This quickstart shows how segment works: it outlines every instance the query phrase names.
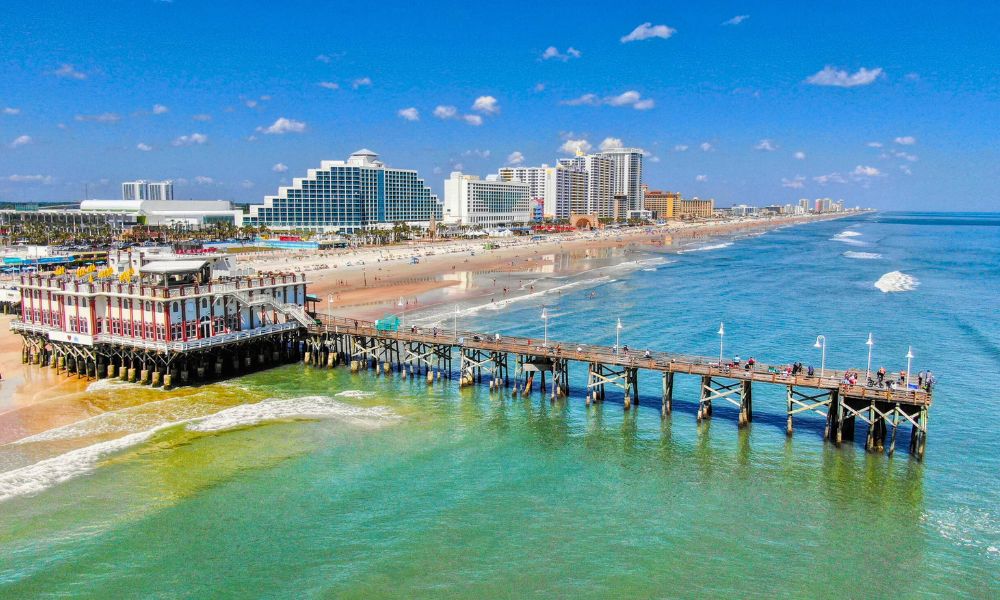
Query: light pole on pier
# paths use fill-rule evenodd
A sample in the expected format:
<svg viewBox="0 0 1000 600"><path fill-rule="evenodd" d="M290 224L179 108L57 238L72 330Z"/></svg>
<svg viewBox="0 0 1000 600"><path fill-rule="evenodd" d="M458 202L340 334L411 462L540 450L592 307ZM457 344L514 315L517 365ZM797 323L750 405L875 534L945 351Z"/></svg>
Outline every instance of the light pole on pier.
<svg viewBox="0 0 1000 600"><path fill-rule="evenodd" d="M620 333L623 328L620 318L618 317L616 327L616 337L615 352L618 353L620 344Z"/></svg>
<svg viewBox="0 0 1000 600"><path fill-rule="evenodd" d="M402 309L401 312L400 328L401 330L405 328L405 320L406 304L404 298L400 297L397 305Z"/></svg>
<svg viewBox="0 0 1000 600"><path fill-rule="evenodd" d="M868 357L866 373L866 380L870 379L870 375L872 354L872 350L874 343L871 331L869 333L866 343L868 347Z"/></svg>
<svg viewBox="0 0 1000 600"><path fill-rule="evenodd" d="M547 347L547 326L549 317L546 309L543 307L541 314L541 318L543 321L543 331L544 329L543 338L543 347Z"/></svg>
<svg viewBox="0 0 1000 600"><path fill-rule="evenodd" d="M720 345L719 366L721 369L723 362L723 349L724 337L725 333L724 328L724 323L720 323L720 327L717 333L720 337Z"/></svg>
<svg viewBox="0 0 1000 600"><path fill-rule="evenodd" d="M459 311L458 305L455 305L454 319L453 324L453 336L457 342L458 335L457 337L457 322Z"/></svg>
<svg viewBox="0 0 1000 600"><path fill-rule="evenodd" d="M826 339L824 335L818 335L816 341L813 348L821 349L821 372L820 376L822 379L825 375L825 361L826 343Z"/></svg>
<svg viewBox="0 0 1000 600"><path fill-rule="evenodd" d="M909 389L910 381L911 362L914 357L912 350L912 346L910 346L906 355L907 360L907 364L906 379L905 381L907 389Z"/></svg>
<svg viewBox="0 0 1000 600"><path fill-rule="evenodd" d="M328 297L328 312L331 316L332 314L332 307L334 300L334 296L331 292Z"/></svg>

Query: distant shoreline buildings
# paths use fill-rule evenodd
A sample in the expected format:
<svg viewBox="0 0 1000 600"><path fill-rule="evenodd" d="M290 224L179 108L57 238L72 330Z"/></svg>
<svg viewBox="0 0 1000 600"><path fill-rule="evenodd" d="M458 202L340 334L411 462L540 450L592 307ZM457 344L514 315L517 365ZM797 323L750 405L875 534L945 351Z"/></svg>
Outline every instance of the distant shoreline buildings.
<svg viewBox="0 0 1000 600"><path fill-rule="evenodd" d="M844 211L844 202L829 198L801 199L795 204L758 206L742 203L726 208L716 208L714 199L684 198L680 192L653 190L643 181L645 150L632 147L614 147L591 153L577 151L575 156L559 158L554 165L504 167L482 178L455 170L444 182L443 203L415 170L387 167L372 150L364 149L352 153L346 160L327 160L265 198L263 204L235 206L229 200L176 200L172 181L133 180L121 183L121 200L86 199L76 205L47 208L0 210L0 227L11 232L18 226L31 225L84 232L110 231L113 235L135 226L198 228L219 224L316 233L349 233L391 228L398 224L431 229L438 223L458 227L495 228L549 221L599 224L614 221L641 220L704 219L726 216L752 217Z"/></svg>

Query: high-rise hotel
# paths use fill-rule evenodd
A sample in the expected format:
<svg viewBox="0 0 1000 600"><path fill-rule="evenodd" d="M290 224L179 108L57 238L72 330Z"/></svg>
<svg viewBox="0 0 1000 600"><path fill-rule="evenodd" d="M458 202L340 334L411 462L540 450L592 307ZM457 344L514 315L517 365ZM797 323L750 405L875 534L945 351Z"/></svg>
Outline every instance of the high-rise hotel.
<svg viewBox="0 0 1000 600"><path fill-rule="evenodd" d="M414 225L426 225L432 220L441 221L443 208L437 197L414 170L388 168L380 161L377 154L366 148L353 153L346 161L322 161L319 169L309 169L307 177L293 179L293 185L279 188L277 196L266 196L263 205L251 206L249 215L243 221L246 225L263 226L277 230L299 229L326 232L349 232L401 222Z"/></svg>

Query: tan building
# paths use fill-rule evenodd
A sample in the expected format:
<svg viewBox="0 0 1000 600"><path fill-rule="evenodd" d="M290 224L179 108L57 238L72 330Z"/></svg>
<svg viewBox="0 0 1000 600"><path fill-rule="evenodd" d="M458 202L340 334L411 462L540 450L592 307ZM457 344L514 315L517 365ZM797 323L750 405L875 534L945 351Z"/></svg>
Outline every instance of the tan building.
<svg viewBox="0 0 1000 600"><path fill-rule="evenodd" d="M674 211L677 218L712 218L714 209L714 199L703 200L695 198L693 199L682 199L679 204L679 210Z"/></svg>
<svg viewBox="0 0 1000 600"><path fill-rule="evenodd" d="M645 192L644 203L644 209L653 213L654 219L671 219L676 218L676 212L681 201L681 194L678 192L671 192L655 190L649 190Z"/></svg>

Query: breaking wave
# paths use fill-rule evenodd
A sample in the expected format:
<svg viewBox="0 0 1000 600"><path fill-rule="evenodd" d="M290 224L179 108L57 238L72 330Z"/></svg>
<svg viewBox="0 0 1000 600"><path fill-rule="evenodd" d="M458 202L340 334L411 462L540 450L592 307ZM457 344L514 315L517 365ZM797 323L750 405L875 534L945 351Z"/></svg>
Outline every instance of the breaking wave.
<svg viewBox="0 0 1000 600"><path fill-rule="evenodd" d="M268 399L257 403L238 405L213 414L159 424L146 430L128 434L112 440L100 442L0 474L0 502L16 497L38 493L60 483L94 470L103 458L149 440L158 432L185 424L188 430L196 432L214 432L254 425L269 421L304 419L339 419L357 426L374 427L399 418L394 411L386 407L359 407L347 404L326 396L307 396L293 399ZM337 394L346 397L359 397L366 392L350 390ZM40 436L32 436L36 442Z"/></svg>
<svg viewBox="0 0 1000 600"><path fill-rule="evenodd" d="M681 254L693 252L709 251L713 250L722 249L732 246L734 244L731 242L722 243L709 245L687 249L678 250L678 254Z"/></svg>
<svg viewBox="0 0 1000 600"><path fill-rule="evenodd" d="M885 293L911 291L919 285L919 281L913 276L897 271L893 271L883 275L874 283L874 287Z"/></svg>
<svg viewBox="0 0 1000 600"><path fill-rule="evenodd" d="M845 230L833 236L830 240L852 245L858 245L856 246L866 245L866 243L856 238L862 235L862 234L856 231L849 230Z"/></svg>
<svg viewBox="0 0 1000 600"><path fill-rule="evenodd" d="M363 426L375 426L391 419L395 419L396 415L391 409L384 407L360 407L347 404L326 396L307 396L293 399L270 399L252 404L244 404L225 409L191 423L186 428L191 431L211 432L258 424L267 421L303 419L339 419ZM359 397L356 395L348 396L342 392L347 397ZM349 391L358 394L356 390Z"/></svg>
<svg viewBox="0 0 1000 600"><path fill-rule="evenodd" d="M864 252L847 251L843 253L844 257L855 259L867 259L865 260L881 259L882 255L878 253Z"/></svg>

